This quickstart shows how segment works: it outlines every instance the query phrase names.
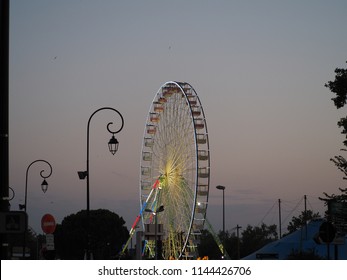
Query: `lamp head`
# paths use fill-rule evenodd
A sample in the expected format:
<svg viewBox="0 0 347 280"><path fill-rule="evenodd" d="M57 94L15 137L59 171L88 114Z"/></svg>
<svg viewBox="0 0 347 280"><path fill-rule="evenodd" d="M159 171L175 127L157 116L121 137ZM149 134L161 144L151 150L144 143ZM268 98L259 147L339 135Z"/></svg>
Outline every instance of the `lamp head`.
<svg viewBox="0 0 347 280"><path fill-rule="evenodd" d="M44 179L41 185L41 188L44 193L46 193L46 192L48 189L48 184L46 180Z"/></svg>
<svg viewBox="0 0 347 280"><path fill-rule="evenodd" d="M108 144L109 150L113 155L117 152L119 144L118 140L114 137L114 135L111 136L113 137L109 140Z"/></svg>

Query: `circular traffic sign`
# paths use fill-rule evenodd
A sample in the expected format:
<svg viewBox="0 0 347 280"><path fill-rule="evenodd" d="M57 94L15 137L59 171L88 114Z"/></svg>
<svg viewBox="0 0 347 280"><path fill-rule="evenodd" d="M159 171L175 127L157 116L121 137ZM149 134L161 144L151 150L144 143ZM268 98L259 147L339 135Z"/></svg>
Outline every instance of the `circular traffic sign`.
<svg viewBox="0 0 347 280"><path fill-rule="evenodd" d="M320 227L319 230L319 236L322 240L323 242L327 243L331 243L334 239L336 234L336 230L334 226L329 222L323 222Z"/></svg>
<svg viewBox="0 0 347 280"><path fill-rule="evenodd" d="M44 233L48 234L52 234L55 230L56 226L56 223L54 217L50 214L46 214L42 217L41 222L41 227Z"/></svg>

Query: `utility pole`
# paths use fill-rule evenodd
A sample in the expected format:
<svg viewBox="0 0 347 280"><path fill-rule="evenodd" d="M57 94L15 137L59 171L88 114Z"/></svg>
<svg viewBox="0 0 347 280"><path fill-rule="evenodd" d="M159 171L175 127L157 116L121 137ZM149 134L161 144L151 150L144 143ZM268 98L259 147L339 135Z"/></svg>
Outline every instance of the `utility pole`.
<svg viewBox="0 0 347 280"><path fill-rule="evenodd" d="M237 232L237 258L239 261L240 257L240 244L239 233L239 229L243 228L242 227L238 225L237 226L236 228Z"/></svg>
<svg viewBox="0 0 347 280"><path fill-rule="evenodd" d="M307 195L304 195L304 214L305 230L305 239L306 241L308 236L307 229Z"/></svg>
<svg viewBox="0 0 347 280"><path fill-rule="evenodd" d="M281 199L278 199L279 213L279 238L280 240L282 235L281 230L281 222L282 224L281 219Z"/></svg>

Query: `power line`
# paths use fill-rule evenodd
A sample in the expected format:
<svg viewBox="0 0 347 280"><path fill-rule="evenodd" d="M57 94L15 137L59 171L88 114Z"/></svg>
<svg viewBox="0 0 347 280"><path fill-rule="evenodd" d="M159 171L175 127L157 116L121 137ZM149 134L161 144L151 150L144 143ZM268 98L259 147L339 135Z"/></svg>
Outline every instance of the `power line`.
<svg viewBox="0 0 347 280"><path fill-rule="evenodd" d="M287 215L283 222L283 223L286 222L289 217L292 216L294 211L296 211L298 207L299 207L302 202L304 198L302 197L291 212Z"/></svg>
<svg viewBox="0 0 347 280"><path fill-rule="evenodd" d="M276 204L276 202L274 202L274 204L272 206L261 220L258 224L257 226L258 226L264 222L264 220L267 216L272 210Z"/></svg>

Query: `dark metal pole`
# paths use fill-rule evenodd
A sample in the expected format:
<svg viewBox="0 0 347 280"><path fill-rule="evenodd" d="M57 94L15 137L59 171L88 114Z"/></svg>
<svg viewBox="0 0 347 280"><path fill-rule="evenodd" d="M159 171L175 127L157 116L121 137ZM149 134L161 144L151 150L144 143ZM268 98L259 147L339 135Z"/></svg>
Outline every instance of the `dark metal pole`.
<svg viewBox="0 0 347 280"><path fill-rule="evenodd" d="M281 219L281 199L278 199L279 211L279 238L280 240L282 235L281 230L281 222L282 224Z"/></svg>
<svg viewBox="0 0 347 280"><path fill-rule="evenodd" d="M238 225L237 224L236 230L237 228L237 258L239 261L240 257L240 244L239 233L239 229L243 228L242 227Z"/></svg>
<svg viewBox="0 0 347 280"><path fill-rule="evenodd" d="M25 190L25 201L24 208L26 213L27 211L27 194L28 182L28 178L29 170L32 165L37 162L42 162L46 163L49 167L50 169L49 174L46 176L43 175L44 170L43 169L40 173L40 176L44 179L45 179L51 176L53 170L51 165L48 161L40 159L32 162L27 168L26 173Z"/></svg>
<svg viewBox="0 0 347 280"><path fill-rule="evenodd" d="M225 238L225 187L223 190L223 241Z"/></svg>
<svg viewBox="0 0 347 280"><path fill-rule="evenodd" d="M219 190L222 190L223 191L222 195L223 205L223 224L222 239L223 255L222 257L224 258L225 254L225 194L224 196L225 187L220 185L219 185L215 187Z"/></svg>
<svg viewBox="0 0 347 280"><path fill-rule="evenodd" d="M8 212L10 208L9 200L4 198L9 197L9 0L2 0L0 3L0 76L0 212ZM7 259L7 234L1 234L0 238L1 242L0 246L1 254L1 259Z"/></svg>
<svg viewBox="0 0 347 280"><path fill-rule="evenodd" d="M97 112L94 112L90 117L88 121L87 128L87 153L86 168L87 172L86 185L86 204L87 228L87 246L85 254L86 254L86 259L89 260L90 258L90 219L89 215L90 209L90 203L89 184L89 139L89 129L90 123L92 116Z"/></svg>
<svg viewBox="0 0 347 280"><path fill-rule="evenodd" d="M26 214L27 212L27 196L28 182L28 178L29 170L32 165L37 162L43 162L47 164L49 166L50 170L49 174L46 176L43 175L44 170L43 169L40 173L40 176L44 179L45 179L51 176L53 170L51 164L45 160L38 159L40 160L36 160L29 164L26 171L25 190L25 195L24 210ZM27 228L25 228L23 242L23 254L22 256L24 260L25 258L26 240Z"/></svg>
<svg viewBox="0 0 347 280"><path fill-rule="evenodd" d="M308 219L307 214L307 195L304 195L304 214L305 230L305 239L306 241L308 236L307 227L307 219L308 221L307 217Z"/></svg>
<svg viewBox="0 0 347 280"><path fill-rule="evenodd" d="M104 107L95 111L89 118L87 125L87 160L86 164L87 172L87 191L86 189L87 196L86 201L87 199L86 205L87 203L86 212L87 210L86 216L87 214L87 242L86 255L86 259L90 259L90 191L89 184L90 186L89 180L90 176L89 167L89 142L90 123L93 116L98 112L102 110L111 110L117 112L120 117L122 122L121 125L120 129L114 132L109 130L109 125L113 123L109 123L107 126L107 130L114 135L115 134L121 131L124 125L124 119L123 117L118 110L115 109L110 107Z"/></svg>

